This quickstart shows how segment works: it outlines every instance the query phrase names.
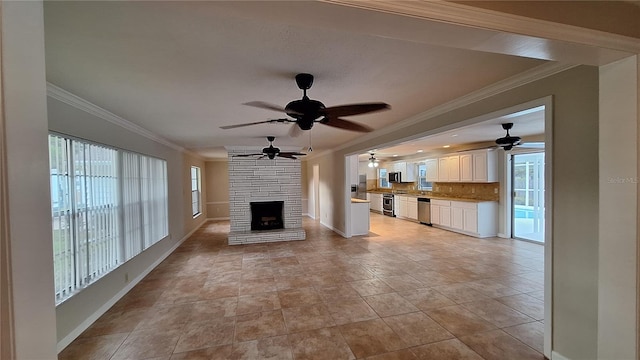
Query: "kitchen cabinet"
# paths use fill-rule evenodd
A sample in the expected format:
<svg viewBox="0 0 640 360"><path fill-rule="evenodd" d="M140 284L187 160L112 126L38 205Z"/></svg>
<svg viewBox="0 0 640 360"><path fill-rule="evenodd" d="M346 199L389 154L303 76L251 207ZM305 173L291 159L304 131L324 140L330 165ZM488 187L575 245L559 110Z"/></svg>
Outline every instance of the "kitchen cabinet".
<svg viewBox="0 0 640 360"><path fill-rule="evenodd" d="M417 176L416 163L412 162L396 162L392 164L392 172L401 172L401 182L413 182L417 181Z"/></svg>
<svg viewBox="0 0 640 360"><path fill-rule="evenodd" d="M494 150L485 150L481 151L473 152L473 182L494 182L498 181L497 177L497 152Z"/></svg>
<svg viewBox="0 0 640 360"><path fill-rule="evenodd" d="M432 199L431 204L432 225L476 237L489 237L497 235L497 223L498 207L497 202L485 201L481 202L440 200Z"/></svg>
<svg viewBox="0 0 640 360"><path fill-rule="evenodd" d="M383 205L382 199L383 195L378 193L368 193L368 196L370 200L370 210L376 212L381 213L383 212L383 208L382 203Z"/></svg>
<svg viewBox="0 0 640 360"><path fill-rule="evenodd" d="M370 219L369 215L370 209L370 203L365 200L355 199L351 201L351 235L355 236L358 235L367 235L369 231L370 223Z"/></svg>
<svg viewBox="0 0 640 360"><path fill-rule="evenodd" d="M456 182L460 181L460 157L459 155L455 155L453 156L449 156L447 162L447 166L449 174L448 175L449 179L448 181L452 182Z"/></svg>
<svg viewBox="0 0 640 360"><path fill-rule="evenodd" d="M426 168L426 173L425 178L426 182L434 182L439 181L438 176L438 159L427 159L424 161Z"/></svg>
<svg viewBox="0 0 640 360"><path fill-rule="evenodd" d="M438 159L438 181L442 182L446 182L449 181L448 164L448 158L446 157L441 157L439 158Z"/></svg>
<svg viewBox="0 0 640 360"><path fill-rule="evenodd" d="M460 155L460 182L472 182L474 179L473 173L474 167L473 158L474 160L474 154L468 153L470 154L464 154Z"/></svg>
<svg viewBox="0 0 640 360"><path fill-rule="evenodd" d="M431 221L432 225L439 225L440 223L440 210L441 206L435 203L434 204L435 200L431 201L430 209Z"/></svg>
<svg viewBox="0 0 640 360"><path fill-rule="evenodd" d="M418 220L417 211L417 198L413 197L408 197L407 202L407 217L412 220Z"/></svg>

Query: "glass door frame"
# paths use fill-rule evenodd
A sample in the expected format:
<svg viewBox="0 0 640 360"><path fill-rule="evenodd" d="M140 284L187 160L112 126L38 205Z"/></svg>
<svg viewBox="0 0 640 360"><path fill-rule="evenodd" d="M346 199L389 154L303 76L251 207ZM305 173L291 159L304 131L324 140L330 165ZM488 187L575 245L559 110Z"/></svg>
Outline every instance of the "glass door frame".
<svg viewBox="0 0 640 360"><path fill-rule="evenodd" d="M511 225L510 228L511 238L543 245L545 244L546 224L547 219L546 214L547 201L546 200L547 183L546 172L546 156L545 149L519 149L519 151L513 151L509 156L509 163L511 176L509 192L510 198ZM538 217L543 222L541 230L543 236L542 241L519 236L516 235L516 193L516 183L515 179L516 175L515 167L516 167L515 157L519 155L540 154L541 152L545 158L544 158L541 169L543 173L541 180L543 182L542 186L542 197L541 201L543 202L542 211L542 215Z"/></svg>

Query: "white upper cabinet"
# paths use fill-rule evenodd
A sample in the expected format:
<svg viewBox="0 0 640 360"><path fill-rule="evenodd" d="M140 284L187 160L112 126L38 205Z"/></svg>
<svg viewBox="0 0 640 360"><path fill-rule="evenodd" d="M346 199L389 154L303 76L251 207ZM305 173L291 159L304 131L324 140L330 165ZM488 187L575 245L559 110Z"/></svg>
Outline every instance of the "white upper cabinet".
<svg viewBox="0 0 640 360"><path fill-rule="evenodd" d="M473 153L473 182L497 182L497 151L493 150L484 150L482 151L478 151Z"/></svg>
<svg viewBox="0 0 640 360"><path fill-rule="evenodd" d="M460 156L460 182L473 182L473 154L464 154Z"/></svg>
<svg viewBox="0 0 640 360"><path fill-rule="evenodd" d="M433 169L437 169L437 174L431 174L433 180L429 180L429 166L427 166L427 181L452 182L497 182L497 155L495 150L479 150L477 151L468 152L458 155L451 155L445 156L435 159L425 160L425 162L433 161L434 163L437 159L437 167L432 166Z"/></svg>
<svg viewBox="0 0 640 360"><path fill-rule="evenodd" d="M438 176L438 159L428 159L424 161L426 167L426 171L425 180L428 182L434 182L439 181Z"/></svg>
<svg viewBox="0 0 640 360"><path fill-rule="evenodd" d="M401 182L412 182L417 181L417 175L416 177L417 171L417 164L413 162L396 162L392 164L392 172L401 172Z"/></svg>
<svg viewBox="0 0 640 360"><path fill-rule="evenodd" d="M450 182L456 182L460 181L460 157L459 155L455 155L453 156L449 156L447 162L447 166L449 174L448 177Z"/></svg>

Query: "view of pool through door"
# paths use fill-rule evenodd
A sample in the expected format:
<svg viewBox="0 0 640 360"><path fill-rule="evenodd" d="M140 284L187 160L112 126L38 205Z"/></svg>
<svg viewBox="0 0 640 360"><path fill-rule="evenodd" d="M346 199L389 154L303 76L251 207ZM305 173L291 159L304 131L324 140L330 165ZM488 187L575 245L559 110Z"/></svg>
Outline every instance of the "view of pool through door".
<svg viewBox="0 0 640 360"><path fill-rule="evenodd" d="M545 152L537 152L533 153L513 154L512 168L513 182L513 208L512 237L539 242L544 242L545 224L545 201L544 164Z"/></svg>

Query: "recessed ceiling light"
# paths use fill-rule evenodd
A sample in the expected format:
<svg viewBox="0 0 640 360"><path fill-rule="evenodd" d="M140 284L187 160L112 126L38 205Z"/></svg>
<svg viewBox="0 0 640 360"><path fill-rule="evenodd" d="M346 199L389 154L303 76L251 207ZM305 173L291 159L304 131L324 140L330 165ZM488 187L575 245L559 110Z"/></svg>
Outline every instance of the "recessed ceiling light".
<svg viewBox="0 0 640 360"><path fill-rule="evenodd" d="M448 148L451 146L449 145L444 145L443 148Z"/></svg>
<svg viewBox="0 0 640 360"><path fill-rule="evenodd" d="M451 137L456 137L459 135L457 134L452 134Z"/></svg>
<svg viewBox="0 0 640 360"><path fill-rule="evenodd" d="M417 153L421 153L425 150L419 149L421 150L417 150Z"/></svg>
<svg viewBox="0 0 640 360"><path fill-rule="evenodd" d="M393 157L397 157L399 155L395 154L394 153Z"/></svg>

